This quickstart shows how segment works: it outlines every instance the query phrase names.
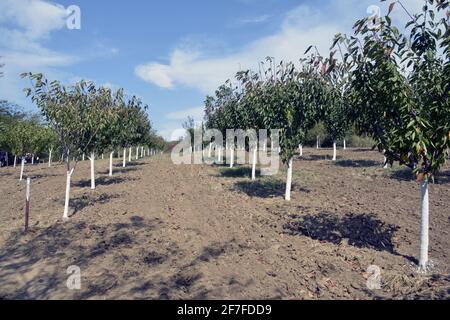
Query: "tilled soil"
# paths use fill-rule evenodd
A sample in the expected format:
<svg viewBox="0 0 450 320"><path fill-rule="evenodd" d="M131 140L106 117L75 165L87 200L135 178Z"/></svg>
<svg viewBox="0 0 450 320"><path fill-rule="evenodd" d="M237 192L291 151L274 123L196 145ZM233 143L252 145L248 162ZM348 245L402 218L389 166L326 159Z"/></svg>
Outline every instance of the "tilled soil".
<svg viewBox="0 0 450 320"><path fill-rule="evenodd" d="M114 177L108 178L108 160L96 160L97 190L90 190L89 161L79 163L75 172L71 194L71 216L68 222L62 220L65 180L64 165L26 167L26 174L32 178L30 230L26 233L22 232L25 183L18 181L19 168L0 168L0 249L0 298L7 299L384 299L450 299L449 243L450 209L450 171L447 167L430 188L430 256L434 266L428 275L421 275L416 272L416 259L418 255L420 222L420 197L418 184L405 169L382 169L382 157L379 153L362 149L340 150L338 162L330 161L331 150L305 149L305 156L295 160L292 202L283 201L285 169L273 177L261 177L253 183L249 178L251 171L247 165L232 169L222 166L196 165L173 165L168 155L142 159L121 168L119 159L115 159ZM68 266L79 266L81 273L81 290L71 290L67 288ZM379 267L381 289L367 287L375 275Z"/></svg>

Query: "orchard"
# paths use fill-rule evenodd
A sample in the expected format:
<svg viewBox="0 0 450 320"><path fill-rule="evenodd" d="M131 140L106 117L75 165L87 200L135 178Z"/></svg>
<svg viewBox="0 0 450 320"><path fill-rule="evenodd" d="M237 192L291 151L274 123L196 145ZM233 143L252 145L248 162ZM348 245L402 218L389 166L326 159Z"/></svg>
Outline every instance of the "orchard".
<svg viewBox="0 0 450 320"><path fill-rule="evenodd" d="M302 43L302 50L285 56L297 58L281 60L267 44L274 40L282 48L294 40L279 42L277 35L245 47L245 53L231 54L229 59L209 59L201 47L190 48L191 38L173 51L167 63L152 61L136 67L132 75L161 88L135 95L134 81L118 71L114 82L128 83L130 91L115 85L101 85L89 80L72 81L48 67L45 72L22 72L15 81L24 85L21 97L33 106L33 112L9 100L0 100L0 203L1 209L0 299L305 299L309 300L346 299L449 299L450 155L450 6L448 0L422 0L421 10L412 11L405 0L387 2L385 15L365 17L347 25L350 31L327 38L326 50L320 44ZM180 106L190 103L189 91L198 84L201 108L169 111L175 98ZM0 57L0 80L10 76L14 59ZM289 13L278 35L290 36L298 26ZM244 19L229 29L242 28L276 18L268 15L254 19ZM258 59L248 58L256 47ZM134 48L119 53L132 56ZM72 284L71 280L79 272L81 277Z"/></svg>

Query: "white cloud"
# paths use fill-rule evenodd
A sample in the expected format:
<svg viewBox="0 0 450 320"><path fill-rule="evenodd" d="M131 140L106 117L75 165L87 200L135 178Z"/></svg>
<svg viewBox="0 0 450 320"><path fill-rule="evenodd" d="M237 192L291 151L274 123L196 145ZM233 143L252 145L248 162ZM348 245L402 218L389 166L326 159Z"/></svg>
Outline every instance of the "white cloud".
<svg viewBox="0 0 450 320"><path fill-rule="evenodd" d="M135 74L139 77L145 81L153 83L162 88L172 88L173 86L172 80L170 74L170 68L171 67L156 63L150 63L145 65L141 65L135 68Z"/></svg>
<svg viewBox="0 0 450 320"><path fill-rule="evenodd" d="M307 9L293 11L287 16L279 32L256 40L248 44L236 52L222 57L208 57L195 48L191 49L185 47L176 49L171 53L169 65L153 62L136 67L136 74L143 80L164 88L173 88L176 83L200 89L204 93L211 93L228 78L232 78L240 66L244 69L251 68L256 69L259 61L263 61L268 56L273 56L279 61L280 59L293 61L297 61L301 55L310 44L315 43L320 47L327 48L333 35L339 30L337 25L329 24L315 26L305 29L303 21L307 21L311 14Z"/></svg>
<svg viewBox="0 0 450 320"><path fill-rule="evenodd" d="M272 16L265 14L267 15L262 15L254 17L244 18L238 20L238 24L241 25L250 24L261 23L266 21Z"/></svg>
<svg viewBox="0 0 450 320"><path fill-rule="evenodd" d="M0 3L0 22L12 22L16 24L28 38L33 40L48 36L51 31L57 30L62 28L65 26L67 14L65 9L63 6L39 0L3 0Z"/></svg>
<svg viewBox="0 0 450 320"><path fill-rule="evenodd" d="M161 127L158 131L159 134L168 141L174 141L186 135L186 130L182 127L182 123L188 119L188 117L192 117L194 120L196 126L200 126L204 115L204 107L195 107L168 113L164 116L168 121L164 122Z"/></svg>
<svg viewBox="0 0 450 320"><path fill-rule="evenodd" d="M185 120L189 117L191 117L196 121L201 121L203 117L204 113L204 107L194 107L196 108L192 108L174 112L168 113L166 116L167 119L174 120Z"/></svg>
<svg viewBox="0 0 450 320"><path fill-rule="evenodd" d="M212 93L222 83L227 79L233 77L240 67L244 69L250 68L256 69L259 61L263 61L268 55L280 60L297 61L307 47L311 44L315 44L324 51L329 47L330 41L335 33L339 31L339 25L334 23L317 24L311 25L310 20L321 14L306 6L300 6L287 14L278 32L255 40L229 55L212 57L205 56L202 52L195 48L191 49L185 47L175 49L170 56L170 61L167 65L156 62L141 65L136 68L136 74L143 80L164 88L172 88L177 84L200 89L204 93Z"/></svg>
<svg viewBox="0 0 450 320"><path fill-rule="evenodd" d="M62 74L56 68L73 64L81 60L73 55L55 51L45 48L44 44L50 37L51 33L65 27L67 14L65 8L60 5L41 0L0 0L0 52L1 60L5 65L4 69L5 75L0 80L0 97L22 104L28 103L22 91L25 83L18 77L21 72L44 72L49 77Z"/></svg>
<svg viewBox="0 0 450 320"><path fill-rule="evenodd" d="M167 123L165 124L164 124L162 129L158 131L158 134L163 137L166 141L176 141L183 137L185 137L186 133L186 130L182 128L179 124L175 123Z"/></svg>
<svg viewBox="0 0 450 320"><path fill-rule="evenodd" d="M171 52L168 63L164 64L154 61L137 66L135 72L142 80L163 88L173 89L177 84L199 89L203 94L210 94L227 79L232 79L239 68L257 70L259 61L263 61L268 56L274 57L278 61L282 60L297 62L309 45L316 45L321 53L325 55L329 50L333 36L338 32L351 32L351 28L356 20L366 15L368 6L375 4L381 6L382 14L386 14L390 2L379 2L371 0L341 0L336 2L330 1L313 7L308 5L301 5L286 13L278 32L255 40L229 54L217 55L209 55L197 46L179 46ZM407 20L407 16L398 6L392 14L394 19L402 25ZM413 12L419 11L424 0L412 0L407 2L407 6Z"/></svg>

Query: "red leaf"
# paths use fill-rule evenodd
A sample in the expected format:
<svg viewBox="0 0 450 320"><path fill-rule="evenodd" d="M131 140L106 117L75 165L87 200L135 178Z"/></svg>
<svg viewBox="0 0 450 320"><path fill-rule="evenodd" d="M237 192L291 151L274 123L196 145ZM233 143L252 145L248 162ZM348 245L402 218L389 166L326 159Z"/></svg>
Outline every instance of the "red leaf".
<svg viewBox="0 0 450 320"><path fill-rule="evenodd" d="M388 15L392 12L395 6L396 2L394 2L390 4L389 8Z"/></svg>

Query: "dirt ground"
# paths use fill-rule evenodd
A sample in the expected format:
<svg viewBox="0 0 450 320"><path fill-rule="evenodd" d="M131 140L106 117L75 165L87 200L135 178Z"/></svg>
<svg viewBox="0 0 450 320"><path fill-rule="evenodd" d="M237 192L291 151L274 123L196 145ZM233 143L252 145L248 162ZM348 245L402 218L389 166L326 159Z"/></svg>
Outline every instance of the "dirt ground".
<svg viewBox="0 0 450 320"><path fill-rule="evenodd" d="M119 159L115 159L114 177L108 178L108 160L96 161L97 190L90 190L89 161L81 162L75 171L71 196L72 215L67 222L62 221L65 180L65 170L61 164L48 169L46 165L26 167L26 175L32 177L30 231L22 232L24 204L25 182L18 182L19 168L0 168L0 299L385 299L450 299L450 206L450 170L446 168L435 184L430 187L430 255L434 268L429 275L418 275L415 263L418 255L420 222L419 207L419 186L405 169L381 169L382 154L362 149L339 150L338 162L330 162L331 150L304 149L304 158L295 160L292 202L283 201L285 169L274 177L263 177L254 182L249 179L251 172L247 165L229 169L224 166L194 165L174 166L167 155L141 159L121 169ZM69 290L66 285L68 266L77 265L81 271L81 290ZM371 264L380 268L381 289L369 290L367 281L373 278L367 271Z"/></svg>

